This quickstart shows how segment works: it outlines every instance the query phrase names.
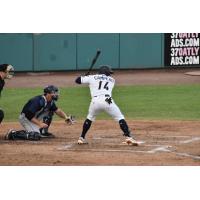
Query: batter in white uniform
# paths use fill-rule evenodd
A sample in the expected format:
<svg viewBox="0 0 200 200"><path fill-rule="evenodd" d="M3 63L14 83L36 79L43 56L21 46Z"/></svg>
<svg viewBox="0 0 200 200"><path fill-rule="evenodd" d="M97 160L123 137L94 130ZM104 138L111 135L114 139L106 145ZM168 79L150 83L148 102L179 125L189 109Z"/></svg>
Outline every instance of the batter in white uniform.
<svg viewBox="0 0 200 200"><path fill-rule="evenodd" d="M92 123L93 120L94 122L96 117L100 112L104 111L110 115L112 116L112 118L119 122L120 127L123 132L125 137L126 137L125 141L127 144L138 145L137 141L136 141L131 137L131 133L123 115L120 110L118 106L117 106L112 98L112 88L113 90L115 84L115 80L111 75L113 72L109 66L105 65L106 66L101 66L99 70L99 73L95 75L82 76L76 77L78 78L74 81L78 84L89 84L90 91L91 95L91 101L88 114L86 119L83 125L83 129L81 135L78 140L78 144L87 144L87 140L85 138L86 134L88 131Z"/></svg>

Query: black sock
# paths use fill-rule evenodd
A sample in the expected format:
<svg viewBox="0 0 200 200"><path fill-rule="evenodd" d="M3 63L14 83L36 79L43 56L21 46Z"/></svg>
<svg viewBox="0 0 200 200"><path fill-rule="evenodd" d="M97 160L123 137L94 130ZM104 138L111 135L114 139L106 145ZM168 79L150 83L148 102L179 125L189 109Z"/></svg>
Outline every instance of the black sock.
<svg viewBox="0 0 200 200"><path fill-rule="evenodd" d="M1 123L2 122L4 118L4 114L3 110L0 109L0 125Z"/></svg>
<svg viewBox="0 0 200 200"><path fill-rule="evenodd" d="M122 120L119 120L119 124L122 131L123 131L125 137L126 136L131 137L129 128L125 120L124 119L120 119Z"/></svg>
<svg viewBox="0 0 200 200"><path fill-rule="evenodd" d="M85 136L90 127L92 123L92 121L88 119L86 119L83 125L83 129L82 132L81 137L85 138Z"/></svg>

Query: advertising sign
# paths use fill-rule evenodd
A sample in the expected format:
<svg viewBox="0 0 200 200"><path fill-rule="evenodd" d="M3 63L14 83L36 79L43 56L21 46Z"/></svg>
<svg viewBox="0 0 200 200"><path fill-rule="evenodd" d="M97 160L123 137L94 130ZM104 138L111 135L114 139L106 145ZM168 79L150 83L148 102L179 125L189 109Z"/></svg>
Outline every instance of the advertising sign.
<svg viewBox="0 0 200 200"><path fill-rule="evenodd" d="M195 66L200 65L200 59L199 61L200 53L200 33L168 33L166 34L165 35L165 58L164 60L165 66Z"/></svg>

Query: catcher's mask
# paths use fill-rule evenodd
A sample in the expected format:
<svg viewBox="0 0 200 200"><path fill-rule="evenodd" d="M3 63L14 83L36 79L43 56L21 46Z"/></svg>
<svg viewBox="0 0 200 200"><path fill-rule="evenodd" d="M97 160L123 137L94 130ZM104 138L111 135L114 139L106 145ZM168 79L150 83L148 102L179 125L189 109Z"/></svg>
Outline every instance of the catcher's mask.
<svg viewBox="0 0 200 200"><path fill-rule="evenodd" d="M113 74L113 72L110 66L106 65L102 65L104 66L100 66L98 74L99 73L100 74L104 74L108 76L111 76L109 75Z"/></svg>
<svg viewBox="0 0 200 200"><path fill-rule="evenodd" d="M6 75L6 77L4 78L11 79L13 77L14 73L14 67L12 65L6 64L1 64L0 67L0 71L4 72Z"/></svg>
<svg viewBox="0 0 200 200"><path fill-rule="evenodd" d="M50 85L44 88L44 95L49 94L53 94L52 99L53 100L57 101L59 97L59 91L57 87L53 85Z"/></svg>

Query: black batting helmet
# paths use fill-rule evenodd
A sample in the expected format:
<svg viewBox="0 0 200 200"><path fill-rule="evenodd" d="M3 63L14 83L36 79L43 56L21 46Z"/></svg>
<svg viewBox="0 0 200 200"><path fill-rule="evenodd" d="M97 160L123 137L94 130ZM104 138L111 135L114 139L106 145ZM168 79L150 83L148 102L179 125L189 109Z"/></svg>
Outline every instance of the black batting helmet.
<svg viewBox="0 0 200 200"><path fill-rule="evenodd" d="M1 64L0 67L0 71L1 71L5 72L7 69L8 64Z"/></svg>
<svg viewBox="0 0 200 200"><path fill-rule="evenodd" d="M113 74L113 72L110 66L106 65L102 65L104 66L100 66L98 74L99 73L100 74L104 74L108 76L111 76L109 75Z"/></svg>
<svg viewBox="0 0 200 200"><path fill-rule="evenodd" d="M8 64L1 64L0 67L0 71L6 73L6 78L11 79L13 77L14 73L14 67L12 65Z"/></svg>
<svg viewBox="0 0 200 200"><path fill-rule="evenodd" d="M53 93L54 94L53 99L54 100L58 100L59 93L59 89L55 86L54 85L50 85L44 88L44 95L48 94L52 94Z"/></svg>

